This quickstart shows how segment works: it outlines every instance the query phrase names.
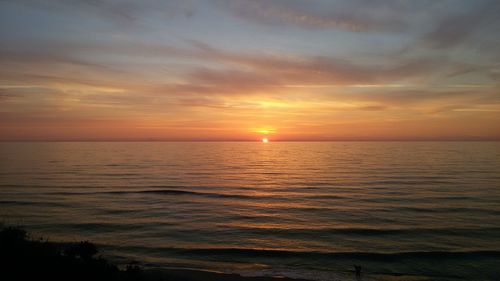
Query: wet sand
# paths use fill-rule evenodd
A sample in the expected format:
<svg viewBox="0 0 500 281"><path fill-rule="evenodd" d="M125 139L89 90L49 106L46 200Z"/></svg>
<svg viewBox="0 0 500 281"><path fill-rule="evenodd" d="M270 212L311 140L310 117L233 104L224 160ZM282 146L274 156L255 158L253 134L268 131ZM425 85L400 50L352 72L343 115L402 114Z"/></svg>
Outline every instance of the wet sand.
<svg viewBox="0 0 500 281"><path fill-rule="evenodd" d="M144 275L150 280L167 280L190 281L311 281L304 279L295 279L284 277L246 277L235 274L220 273L216 272L198 270L184 269L157 269L153 270L145 270Z"/></svg>
<svg viewBox="0 0 500 281"><path fill-rule="evenodd" d="M167 281L171 280L182 281L312 281L316 280L335 281L375 281L368 276L360 275L362 276L357 277L354 272L352 274L343 274L331 272L324 276L325 272L319 276L311 276L311 279L295 278L280 276L244 276L233 273L226 273L193 269L169 268L165 269L148 269L143 272L144 281Z"/></svg>

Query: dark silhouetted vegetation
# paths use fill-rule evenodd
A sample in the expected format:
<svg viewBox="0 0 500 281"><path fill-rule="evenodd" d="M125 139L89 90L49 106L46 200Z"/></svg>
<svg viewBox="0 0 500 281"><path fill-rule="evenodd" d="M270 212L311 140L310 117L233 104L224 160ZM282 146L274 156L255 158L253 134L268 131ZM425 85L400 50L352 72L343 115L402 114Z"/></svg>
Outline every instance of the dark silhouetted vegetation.
<svg viewBox="0 0 500 281"><path fill-rule="evenodd" d="M23 228L13 227L0 227L0 280L4 281L16 280L41 280L90 281L99 280L122 281L277 281L302 281L298 279L263 277L244 277L234 274L228 274L181 269L155 270L143 270L137 263L132 262L123 269L117 267L98 255L98 248L89 241L83 241L79 243L67 244L53 243L43 238L33 239Z"/></svg>
<svg viewBox="0 0 500 281"><path fill-rule="evenodd" d="M34 239L28 235L26 231L17 227L5 227L0 230L0 280L125 280L129 281L136 280L142 280L142 269L136 264L129 264L125 270L121 270L116 266L99 256L97 247L93 244L87 241L73 244L60 244L52 243L42 238Z"/></svg>

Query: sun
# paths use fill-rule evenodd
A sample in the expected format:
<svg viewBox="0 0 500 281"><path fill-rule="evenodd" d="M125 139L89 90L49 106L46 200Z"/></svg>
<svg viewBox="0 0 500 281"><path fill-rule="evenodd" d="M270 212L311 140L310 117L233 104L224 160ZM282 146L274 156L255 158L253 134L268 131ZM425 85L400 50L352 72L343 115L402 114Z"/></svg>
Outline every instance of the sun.
<svg viewBox="0 0 500 281"><path fill-rule="evenodd" d="M262 142L264 143L268 143L269 142L268 138L262 138Z"/></svg>

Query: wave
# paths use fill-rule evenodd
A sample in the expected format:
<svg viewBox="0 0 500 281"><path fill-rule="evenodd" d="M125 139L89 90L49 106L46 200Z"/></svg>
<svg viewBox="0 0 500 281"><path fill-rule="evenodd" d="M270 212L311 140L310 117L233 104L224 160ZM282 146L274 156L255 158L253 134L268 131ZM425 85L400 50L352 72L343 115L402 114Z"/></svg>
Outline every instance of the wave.
<svg viewBox="0 0 500 281"><path fill-rule="evenodd" d="M308 239L317 239L319 236L325 238L335 236L340 236L349 237L353 236L364 237L372 237L395 236L400 237L419 236L471 237L494 238L500 236L500 227L478 228L403 228L386 229L366 228L296 228L285 227L281 228L276 227L260 228L255 227L235 226L229 224L222 228L200 228L195 231L201 236L220 235L237 235L242 234L259 236L288 237L300 237ZM50 227L55 228L62 228L92 231L118 231L140 229L149 229L174 225L174 222L168 223L164 221L160 222L156 221L133 223L95 222L91 222L51 224Z"/></svg>
<svg viewBox="0 0 500 281"><path fill-rule="evenodd" d="M179 252L194 254L211 255L217 254L220 255L234 255L243 256L266 257L312 257L321 258L344 259L382 260L418 259L433 259L456 258L465 258L463 259L484 257L493 258L500 258L500 251L477 251L459 252L437 251L415 252L383 253L355 252L340 252L334 253L312 252L304 252L280 250L271 250L249 249L236 248L214 249L197 249L183 250Z"/></svg>
<svg viewBox="0 0 500 281"><path fill-rule="evenodd" d="M152 194L175 195L186 195L207 197L216 198L227 198L250 199L255 199L260 197L254 196L234 194L215 193L207 192L200 192L187 190L175 189L154 189L150 190L128 190L106 191L92 191L58 192L49 192L45 194L58 195L83 195L116 194Z"/></svg>
<svg viewBox="0 0 500 281"><path fill-rule="evenodd" d="M154 194L177 195L185 195L198 196L216 198L230 198L249 199L257 197L245 195L231 194L216 193L202 192L192 191L173 189L160 189L158 190L150 190L128 191L115 191L101 192L99 193L116 194Z"/></svg>
<svg viewBox="0 0 500 281"><path fill-rule="evenodd" d="M62 207L66 207L67 205L68 204L53 202L31 201L11 200L0 200L0 205L15 205L13 206L20 205L24 205L29 206L27 205L44 206Z"/></svg>
<svg viewBox="0 0 500 281"><path fill-rule="evenodd" d="M230 231L238 231L242 233L247 233L257 235L295 236L308 237L314 238L340 235L343 236L364 236L369 237L392 236L425 236L470 237L495 237L500 236L500 228L493 227L491 228L409 228L387 229L361 228L321 228L317 229L297 228L259 228L243 227L230 227Z"/></svg>
<svg viewBox="0 0 500 281"><path fill-rule="evenodd" d="M405 252L379 253L375 252L326 252L304 251L297 251L266 249L238 248L190 248L158 247L154 248L143 246L128 246L106 245L100 245L106 249L123 250L127 251L155 253L167 253L179 255L217 256L225 257L229 256L248 258L296 258L319 259L359 260L390 261L399 261L403 259L468 259L489 258L500 259L500 251L495 250L481 251L427 251Z"/></svg>
<svg viewBox="0 0 500 281"><path fill-rule="evenodd" d="M17 184L9 183L7 184L0 184L0 188L5 187L10 188L8 187L21 188L40 188L63 189L72 189L76 188L81 189L102 189L106 188L107 189L111 188L118 189L122 189L145 188L184 188L189 187L193 188L200 187L204 186L185 186L163 185L131 185L127 186L121 185L108 185L100 184L102 185L88 184L83 185L79 184L59 184L53 183L49 185L33 184Z"/></svg>
<svg viewBox="0 0 500 281"><path fill-rule="evenodd" d="M217 198L224 198L247 199L287 199L285 196L285 198L281 195L274 194L270 194L265 196L260 195L258 196L253 195L231 194L224 193L204 192L193 191L189 190L171 189L155 189L151 190L127 191L117 191L103 192L106 193L124 194L139 193L137 194L146 193L158 194L175 195L188 195L208 197ZM305 199L344 199L346 196L330 195L329 194L323 195L314 195L300 194L300 198Z"/></svg>
<svg viewBox="0 0 500 281"><path fill-rule="evenodd" d="M466 207L434 207L430 208L420 207L412 207L404 206L402 207L398 206L394 207L382 209L375 209L372 211L378 211L385 210L391 212L400 212L404 211L420 213L466 213L469 215L472 213L481 213L495 215L500 215L500 210L496 210L480 208Z"/></svg>
<svg viewBox="0 0 500 281"><path fill-rule="evenodd" d="M393 180L377 180L364 182L363 184L372 186L373 185L426 185L430 185L449 184L453 184L454 182L455 181L445 180L437 180L421 179L417 180L401 179L395 179Z"/></svg>
<svg viewBox="0 0 500 281"><path fill-rule="evenodd" d="M161 226L161 227L173 225L172 223L168 223L164 222L160 223L156 222L143 222L139 224L129 223L130 224L107 222L77 222L73 223L48 224L37 225L42 226L46 229L52 229L60 231L60 230L69 231L73 234L77 234L83 232L87 233L122 232L131 232L146 229L150 230L156 227Z"/></svg>

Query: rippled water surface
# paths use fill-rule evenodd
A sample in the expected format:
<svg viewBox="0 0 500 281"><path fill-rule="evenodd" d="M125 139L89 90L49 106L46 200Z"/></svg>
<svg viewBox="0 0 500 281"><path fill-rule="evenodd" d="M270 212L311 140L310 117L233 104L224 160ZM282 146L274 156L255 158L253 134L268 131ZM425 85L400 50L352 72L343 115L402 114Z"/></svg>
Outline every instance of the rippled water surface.
<svg viewBox="0 0 500 281"><path fill-rule="evenodd" d="M89 239L101 245L108 256L141 260L152 266L180 266L252 273L284 274L291 273L302 276L315 272L348 272L354 264L362 264L365 272L382 279L401 275L408 280L422 276L435 280L453 280L463 278L470 280L495 280L499 278L500 246L500 142L307 142L253 143L249 142L121 143L70 142L25 143L0 143L0 215L5 222L25 225L29 230L56 240Z"/></svg>

